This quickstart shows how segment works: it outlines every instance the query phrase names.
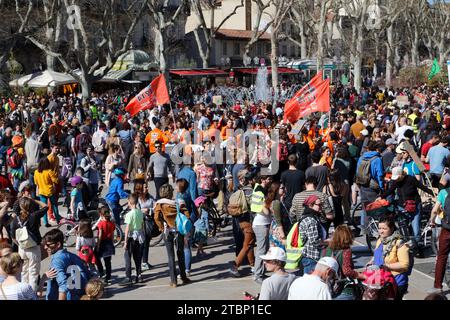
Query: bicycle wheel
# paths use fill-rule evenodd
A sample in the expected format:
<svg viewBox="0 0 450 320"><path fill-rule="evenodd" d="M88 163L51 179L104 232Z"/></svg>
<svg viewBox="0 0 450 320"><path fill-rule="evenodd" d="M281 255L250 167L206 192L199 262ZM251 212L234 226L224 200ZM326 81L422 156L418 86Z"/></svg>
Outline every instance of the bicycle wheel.
<svg viewBox="0 0 450 320"><path fill-rule="evenodd" d="M357 221L357 217L355 216L357 211L361 211L362 209L362 204L361 202L357 203L357 204L352 211L351 220L351 224L356 227L357 226L360 224Z"/></svg>
<svg viewBox="0 0 450 320"><path fill-rule="evenodd" d="M367 246L370 252L372 253L375 248L377 240L378 240L378 229L377 222L371 217L367 217L368 222L366 230L366 240Z"/></svg>
<svg viewBox="0 0 450 320"><path fill-rule="evenodd" d="M114 235L114 240L113 242L115 247L116 247L123 241L123 237L124 237L122 229L117 225L116 224Z"/></svg>
<svg viewBox="0 0 450 320"><path fill-rule="evenodd" d="M66 247L71 247L75 246L76 242L76 230L77 224L73 222L69 221L66 221L59 225L58 226L57 228L63 233L64 237L64 242Z"/></svg>

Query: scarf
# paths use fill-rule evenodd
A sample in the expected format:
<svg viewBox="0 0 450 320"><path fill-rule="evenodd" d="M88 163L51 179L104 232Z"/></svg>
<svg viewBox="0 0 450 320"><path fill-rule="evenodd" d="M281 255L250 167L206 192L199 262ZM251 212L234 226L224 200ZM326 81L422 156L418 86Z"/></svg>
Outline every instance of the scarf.
<svg viewBox="0 0 450 320"><path fill-rule="evenodd" d="M398 231L395 231L393 234L386 238L381 240L381 242L383 245L383 256L384 258L390 253L397 242L397 240L401 239L401 236Z"/></svg>

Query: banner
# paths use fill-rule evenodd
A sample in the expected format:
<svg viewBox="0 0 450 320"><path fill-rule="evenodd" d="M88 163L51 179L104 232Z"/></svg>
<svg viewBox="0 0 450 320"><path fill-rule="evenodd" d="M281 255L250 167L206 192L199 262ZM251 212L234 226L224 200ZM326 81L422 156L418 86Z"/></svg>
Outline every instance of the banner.
<svg viewBox="0 0 450 320"><path fill-rule="evenodd" d="M144 89L130 101L125 110L130 113L131 117L135 116L137 114L141 111L155 107L155 106L170 103L170 100L166 84L165 76L161 74L152 81L151 84Z"/></svg>
<svg viewBox="0 0 450 320"><path fill-rule="evenodd" d="M322 78L322 72L319 72L313 79L296 93L293 98L292 98L285 103L284 121L289 121L290 123L294 123L299 119L304 117L314 112L328 112L330 109L330 79L324 80Z"/></svg>
<svg viewBox="0 0 450 320"><path fill-rule="evenodd" d="M424 106L426 101L426 97L425 95L420 93L416 93L414 96L414 101L415 101L419 104L423 106Z"/></svg>

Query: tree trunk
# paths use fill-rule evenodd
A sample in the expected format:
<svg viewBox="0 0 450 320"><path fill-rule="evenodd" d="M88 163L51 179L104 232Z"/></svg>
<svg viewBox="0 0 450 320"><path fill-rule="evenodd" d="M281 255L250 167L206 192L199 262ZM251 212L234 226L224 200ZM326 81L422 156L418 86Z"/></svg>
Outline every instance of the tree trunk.
<svg viewBox="0 0 450 320"><path fill-rule="evenodd" d="M390 87L392 83L393 58L393 48L394 44L393 37L393 25L391 24L387 29L387 33L386 54L386 62L385 81L385 85L386 87Z"/></svg>
<svg viewBox="0 0 450 320"><path fill-rule="evenodd" d="M448 53L447 49L446 51L444 40L441 40L438 47L439 55L439 65L443 66L446 62L446 60Z"/></svg>
<svg viewBox="0 0 450 320"><path fill-rule="evenodd" d="M166 73L167 65L165 54L165 47L164 42L163 31L160 27L156 26L155 29L155 37L154 54L157 64L158 62L159 67L159 71L164 74Z"/></svg>
<svg viewBox="0 0 450 320"><path fill-rule="evenodd" d="M46 60L47 70L54 71L55 69L55 65L56 59L52 56L48 54L46 56Z"/></svg>
<svg viewBox="0 0 450 320"><path fill-rule="evenodd" d="M93 83L93 79L88 75L82 75L82 78L80 82L81 87L82 91L82 102L85 103L89 101L91 94L92 87Z"/></svg>
<svg viewBox="0 0 450 320"><path fill-rule="evenodd" d="M414 37L411 46L411 61L414 66L418 66L419 62L419 56L418 58L419 53L418 51L419 41L418 36L418 32L417 29L414 33Z"/></svg>
<svg viewBox="0 0 450 320"><path fill-rule="evenodd" d="M272 87L274 91L274 103L275 105L276 101L278 94L278 48L277 33L272 31L271 36L271 59L272 81Z"/></svg>
<svg viewBox="0 0 450 320"><path fill-rule="evenodd" d="M361 77L362 58L360 55L356 55L358 56L354 56L354 86L357 92L359 93L361 88L361 82L362 84Z"/></svg>
<svg viewBox="0 0 450 320"><path fill-rule="evenodd" d="M306 59L307 57L307 38L304 31L304 23L303 21L300 25L300 38L301 42L300 51L301 59Z"/></svg>
<svg viewBox="0 0 450 320"><path fill-rule="evenodd" d="M317 35L317 72L319 72L323 67L323 38L325 23L326 23L325 18L325 11L326 7L325 5L325 1L322 1L321 3L320 20L318 28L319 29Z"/></svg>

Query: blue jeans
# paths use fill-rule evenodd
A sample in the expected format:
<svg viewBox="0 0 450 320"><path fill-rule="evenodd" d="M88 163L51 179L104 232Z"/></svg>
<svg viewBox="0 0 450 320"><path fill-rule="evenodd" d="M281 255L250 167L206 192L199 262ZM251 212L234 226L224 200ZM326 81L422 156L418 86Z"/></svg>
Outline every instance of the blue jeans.
<svg viewBox="0 0 450 320"><path fill-rule="evenodd" d="M50 201L54 215L56 219L56 220L58 224L61 219L61 218L59 214L58 205L58 200L55 195L48 197L41 195L39 197L41 202L45 203L46 204L48 203L48 199L50 199ZM48 224L48 214L46 214L43 216L44 224Z"/></svg>
<svg viewBox="0 0 450 320"><path fill-rule="evenodd" d="M113 215L115 223L119 226L120 226L120 214L122 210L122 207L117 203L109 201L106 201Z"/></svg>
<svg viewBox="0 0 450 320"><path fill-rule="evenodd" d="M306 257L302 257L300 261L300 269L302 269L304 271L301 273L306 274L311 274L314 270L317 263L317 261L313 259Z"/></svg>
<svg viewBox="0 0 450 320"><path fill-rule="evenodd" d="M352 293L346 292L345 291L340 294L340 295L333 299L334 300L341 300L339 301L348 300L354 300L354 297Z"/></svg>
<svg viewBox="0 0 450 320"><path fill-rule="evenodd" d="M193 233L194 229L191 229L191 230L188 234L184 236L184 250L185 264L186 272L190 272L191 268L192 252L191 248L192 248L193 237Z"/></svg>
<svg viewBox="0 0 450 320"><path fill-rule="evenodd" d="M414 240L416 245L418 245L420 241L421 235L420 231L421 211L421 203L416 203L416 209L415 213L409 213L408 216L409 221L411 224L413 231Z"/></svg>

